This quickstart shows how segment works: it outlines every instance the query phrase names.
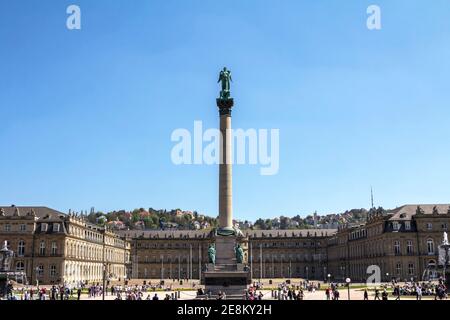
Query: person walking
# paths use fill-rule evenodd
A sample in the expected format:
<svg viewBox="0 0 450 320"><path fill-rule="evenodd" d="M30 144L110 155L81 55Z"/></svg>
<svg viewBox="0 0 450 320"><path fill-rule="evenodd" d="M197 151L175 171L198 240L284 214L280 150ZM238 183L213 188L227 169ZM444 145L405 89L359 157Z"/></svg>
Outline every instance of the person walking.
<svg viewBox="0 0 450 320"><path fill-rule="evenodd" d="M368 294L367 287L364 291L364 300L370 300L368 298Z"/></svg>
<svg viewBox="0 0 450 320"><path fill-rule="evenodd" d="M330 300L330 292L331 292L330 288L327 288L325 291L326 296L326 300Z"/></svg>
<svg viewBox="0 0 450 320"><path fill-rule="evenodd" d="M55 285L53 285L51 289L51 300L56 300L56 290L57 290Z"/></svg>
<svg viewBox="0 0 450 320"><path fill-rule="evenodd" d="M388 300L388 294L385 288L382 294L382 300Z"/></svg>
<svg viewBox="0 0 450 320"><path fill-rule="evenodd" d="M401 295L399 286L396 286L394 290L394 295L396 295L396 299L394 300L400 300L400 297Z"/></svg>
<svg viewBox="0 0 450 320"><path fill-rule="evenodd" d="M339 300L340 294L338 290L336 289L334 292L334 300Z"/></svg>
<svg viewBox="0 0 450 320"><path fill-rule="evenodd" d="M416 300L422 300L422 288L419 286L417 286L416 289Z"/></svg>
<svg viewBox="0 0 450 320"><path fill-rule="evenodd" d="M380 296L379 289L376 288L375 291L375 295L374 300L380 300Z"/></svg>

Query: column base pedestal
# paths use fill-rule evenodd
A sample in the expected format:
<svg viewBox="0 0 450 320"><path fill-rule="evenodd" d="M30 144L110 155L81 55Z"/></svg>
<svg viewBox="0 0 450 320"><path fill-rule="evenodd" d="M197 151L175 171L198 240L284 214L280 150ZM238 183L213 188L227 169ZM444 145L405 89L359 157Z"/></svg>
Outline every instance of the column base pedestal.
<svg viewBox="0 0 450 320"><path fill-rule="evenodd" d="M202 273L202 282L205 286L205 292L215 296L220 292L224 292L228 299L243 299L245 295L245 291L251 283L251 276L250 272L243 263L237 263L235 255L236 236L222 236L218 235L215 237L216 257L216 264L207 264L207 270Z"/></svg>

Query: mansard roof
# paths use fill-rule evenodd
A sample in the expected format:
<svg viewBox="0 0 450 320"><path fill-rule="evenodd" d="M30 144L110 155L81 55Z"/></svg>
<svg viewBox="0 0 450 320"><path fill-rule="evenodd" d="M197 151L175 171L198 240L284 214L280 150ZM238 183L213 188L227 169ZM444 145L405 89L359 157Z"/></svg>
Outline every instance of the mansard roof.
<svg viewBox="0 0 450 320"><path fill-rule="evenodd" d="M338 229L295 229L291 230L245 230L243 233L247 236L253 238L260 238L281 237L285 237L289 238L296 237L321 237L330 236L336 233Z"/></svg>
<svg viewBox="0 0 450 320"><path fill-rule="evenodd" d="M29 215L33 210L36 217L41 218L47 217L52 218L57 218L61 216L61 215L65 216L65 214L56 210L43 206L0 206L0 210L3 210L5 216L10 217L17 216L17 211L20 216L24 217Z"/></svg>
<svg viewBox="0 0 450 320"><path fill-rule="evenodd" d="M193 238L204 238L208 237L211 230L202 230L144 230L123 230L115 231L119 234L131 238L139 238L166 239L170 238L174 239Z"/></svg>
<svg viewBox="0 0 450 320"><path fill-rule="evenodd" d="M418 204L414 205L404 205L395 209L387 211L391 216L388 220L410 220L417 212L418 206L422 209L423 214L427 214L432 215L435 206L439 214L447 214L450 208L450 204Z"/></svg>

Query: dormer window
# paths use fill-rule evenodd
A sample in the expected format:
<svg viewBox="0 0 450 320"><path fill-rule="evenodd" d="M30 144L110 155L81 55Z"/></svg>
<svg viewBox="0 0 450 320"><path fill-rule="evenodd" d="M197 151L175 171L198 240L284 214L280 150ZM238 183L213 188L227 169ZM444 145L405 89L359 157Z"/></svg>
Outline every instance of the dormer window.
<svg viewBox="0 0 450 320"><path fill-rule="evenodd" d="M409 221L405 221L405 229L407 230L411 230L411 222Z"/></svg>
<svg viewBox="0 0 450 320"><path fill-rule="evenodd" d="M47 232L48 228L48 224L46 223L42 223L41 226L41 231L43 232Z"/></svg>
<svg viewBox="0 0 450 320"><path fill-rule="evenodd" d="M400 226L398 222L396 221L395 220L392 224L393 229L394 231L398 231L400 228Z"/></svg>
<svg viewBox="0 0 450 320"><path fill-rule="evenodd" d="M60 224L58 223L54 223L53 226L53 232L60 232Z"/></svg>

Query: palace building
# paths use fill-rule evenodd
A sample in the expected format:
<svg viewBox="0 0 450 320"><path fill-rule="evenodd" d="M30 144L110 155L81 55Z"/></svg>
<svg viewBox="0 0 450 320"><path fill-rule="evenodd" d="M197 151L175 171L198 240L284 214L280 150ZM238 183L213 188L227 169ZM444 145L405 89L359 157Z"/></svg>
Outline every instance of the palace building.
<svg viewBox="0 0 450 320"><path fill-rule="evenodd" d="M7 241L8 248L14 251L14 258L13 263L14 271L25 271L29 283L55 284L64 283L73 284L99 282L105 277L108 281L121 280L126 278L130 260L130 242L126 239L111 230L88 223L84 218L65 214L46 207L0 207L0 241Z"/></svg>
<svg viewBox="0 0 450 320"><path fill-rule="evenodd" d="M450 205L406 205L389 211L371 209L366 224L358 225L344 225L338 229L274 230L246 230L240 244L244 250L244 260L250 269L253 279L266 278L296 278L343 281L347 278L364 283L372 272L368 273L369 266L379 266L381 280L420 280L438 277L439 263L439 246L442 242L443 232L448 230L450 219ZM140 279L200 279L202 269L207 262L207 248L214 240L208 230L195 231L125 231L121 233L133 239L131 244L132 266L132 277Z"/></svg>
<svg viewBox="0 0 450 320"><path fill-rule="evenodd" d="M326 270L327 254L327 238L336 232L333 230L252 230L244 232L244 237L239 239L240 244L244 251L244 261L251 270L253 278L277 278L302 277L314 279L321 278ZM133 239L131 244L132 264L132 277L139 279L199 279L201 275L201 270L208 262L207 250L213 240L209 230L188 231L127 231L121 232L127 237Z"/></svg>
<svg viewBox="0 0 450 320"><path fill-rule="evenodd" d="M407 205L385 212L381 210L371 209L366 224L355 226L344 226L333 236L328 241L328 262L329 272L333 278L342 279L348 277L357 281L365 281L368 277L367 269L371 266L379 266L381 280L386 281L397 279L402 281L414 279L418 280L434 278L438 276L439 265L443 266L444 262L438 259L444 255L439 249L443 239L443 233L448 231L448 227L450 223L450 205Z"/></svg>
<svg viewBox="0 0 450 320"><path fill-rule="evenodd" d="M406 205L392 210L372 209L369 213L366 223L358 225L343 225L338 229L254 230L243 230L243 237L238 238L244 253L244 260L251 272L253 279L268 278L301 278L315 280L343 281L348 277L354 282L360 281L365 282L374 269L379 268L381 281L396 279L403 281L412 279L419 280L437 278L443 264L440 252L443 234L450 223L450 205L441 205ZM208 247L215 240L210 230L172 230L146 231L128 230L116 231L90 224L83 218L65 214L45 207L14 207L0 207L0 241L8 241L9 248L15 252L13 265L16 271L26 271L29 283L59 283L100 282L103 278L103 270L108 280L142 279L200 279L208 261Z"/></svg>

